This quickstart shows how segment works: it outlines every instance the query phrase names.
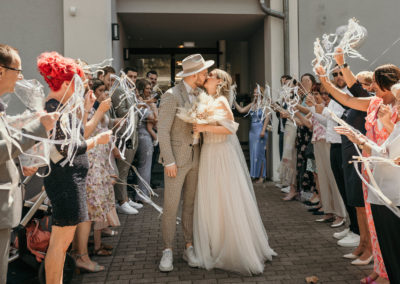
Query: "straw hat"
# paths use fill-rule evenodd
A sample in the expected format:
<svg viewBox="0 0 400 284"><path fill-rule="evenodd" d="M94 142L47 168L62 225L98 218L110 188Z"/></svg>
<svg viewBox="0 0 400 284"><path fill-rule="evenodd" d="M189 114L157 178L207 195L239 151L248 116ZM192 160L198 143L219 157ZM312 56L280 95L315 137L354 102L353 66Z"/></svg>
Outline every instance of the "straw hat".
<svg viewBox="0 0 400 284"><path fill-rule="evenodd" d="M193 54L183 59L182 64L183 71L179 72L176 77L186 77L200 72L210 67L214 64L214 60L209 60L205 61L203 57L199 54Z"/></svg>

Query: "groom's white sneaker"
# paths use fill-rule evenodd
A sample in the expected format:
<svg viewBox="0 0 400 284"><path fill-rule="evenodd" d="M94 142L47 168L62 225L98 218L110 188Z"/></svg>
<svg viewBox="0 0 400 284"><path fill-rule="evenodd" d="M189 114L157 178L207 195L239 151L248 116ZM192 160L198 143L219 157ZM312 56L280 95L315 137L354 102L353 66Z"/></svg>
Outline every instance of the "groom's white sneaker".
<svg viewBox="0 0 400 284"><path fill-rule="evenodd" d="M169 272L173 270L173 251L170 249L166 249L163 251L163 255L162 257L159 266L159 270L162 272Z"/></svg>
<svg viewBox="0 0 400 284"><path fill-rule="evenodd" d="M185 249L183 255L183 259L187 262L190 267L198 267L199 265L197 259L195 255L193 246L189 246L189 247Z"/></svg>

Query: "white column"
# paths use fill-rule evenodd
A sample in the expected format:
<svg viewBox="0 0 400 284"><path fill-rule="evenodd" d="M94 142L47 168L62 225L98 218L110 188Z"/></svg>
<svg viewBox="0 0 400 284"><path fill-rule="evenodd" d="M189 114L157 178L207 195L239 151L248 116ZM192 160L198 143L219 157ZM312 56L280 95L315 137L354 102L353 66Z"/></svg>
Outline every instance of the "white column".
<svg viewBox="0 0 400 284"><path fill-rule="evenodd" d="M69 57L82 59L90 63L96 63L112 56L111 15L112 11L111 0L63 0L64 8L64 54ZM72 14L75 10L75 15Z"/></svg>
<svg viewBox="0 0 400 284"><path fill-rule="evenodd" d="M280 78L284 71L283 24L283 20L269 16L267 16L265 20L264 34L265 46L265 64L266 70L265 77L265 81L269 83L272 92L277 92L280 87ZM273 161L267 164L271 167L272 165L272 179L276 181L279 176L277 171L280 163L279 150L279 137L276 130L278 126L278 122L275 116L273 119L273 132L268 134L271 140L273 141L268 144L273 149L269 151L268 159ZM271 0L271 8L278 11L282 11L282 0Z"/></svg>

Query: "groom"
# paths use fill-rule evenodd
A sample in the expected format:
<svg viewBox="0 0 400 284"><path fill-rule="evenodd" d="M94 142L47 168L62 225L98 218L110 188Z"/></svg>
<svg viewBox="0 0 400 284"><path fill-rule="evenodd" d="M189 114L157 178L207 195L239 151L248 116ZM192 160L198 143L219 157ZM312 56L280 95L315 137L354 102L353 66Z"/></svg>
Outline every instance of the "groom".
<svg viewBox="0 0 400 284"><path fill-rule="evenodd" d="M186 57L182 62L182 66L183 70L176 75L183 78L179 84L169 90L162 96L159 113L158 132L158 136L160 148L160 161L164 166L165 189L164 194L164 204L162 222L162 229L164 248L163 255L160 262L159 269L163 272L168 272L173 270L173 242L176 229L176 219L182 191L183 191L182 220L183 231L186 244L183 256L183 259L188 262L189 266L196 268L197 264L192 243L193 231L193 222L194 202L198 179L198 171L200 148L198 139L193 138L192 124L187 123L176 117L177 108L193 103L199 90L198 87L202 87L206 80L208 73L207 69L214 64L213 60L205 61L200 54L196 54Z"/></svg>

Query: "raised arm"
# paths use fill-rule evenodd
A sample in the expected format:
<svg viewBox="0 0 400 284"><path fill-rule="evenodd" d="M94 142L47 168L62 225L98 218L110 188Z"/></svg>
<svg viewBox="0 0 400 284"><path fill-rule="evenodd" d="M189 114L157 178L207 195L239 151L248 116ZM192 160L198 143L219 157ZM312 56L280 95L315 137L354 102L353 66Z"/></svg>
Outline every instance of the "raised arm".
<svg viewBox="0 0 400 284"><path fill-rule="evenodd" d="M235 100L234 103L235 107L238 112L244 114L242 113L246 113L249 112L250 108L254 105L254 101L253 101L244 107L241 107Z"/></svg>
<svg viewBox="0 0 400 284"><path fill-rule="evenodd" d="M322 66L318 66L316 69L319 77L322 84L330 95L332 95L335 99L336 100L343 105L353 109L363 111L367 111L368 108L370 103L371 98L358 98L352 97L339 89L330 82L326 76L325 70L324 70Z"/></svg>
<svg viewBox="0 0 400 284"><path fill-rule="evenodd" d="M101 102L99 107L96 111L92 118L86 123L84 131L84 138L86 139L91 136L91 135L96 128L98 124L104 116L107 111L111 108L111 99L109 98Z"/></svg>
<svg viewBox="0 0 400 284"><path fill-rule="evenodd" d="M346 68L341 68L340 71L342 72L343 76L344 79L348 87L350 88L357 82L357 78L356 77L348 67ZM344 60L344 56L343 49L339 47L335 49L335 54L334 56L335 60L339 67L343 66L345 64Z"/></svg>

